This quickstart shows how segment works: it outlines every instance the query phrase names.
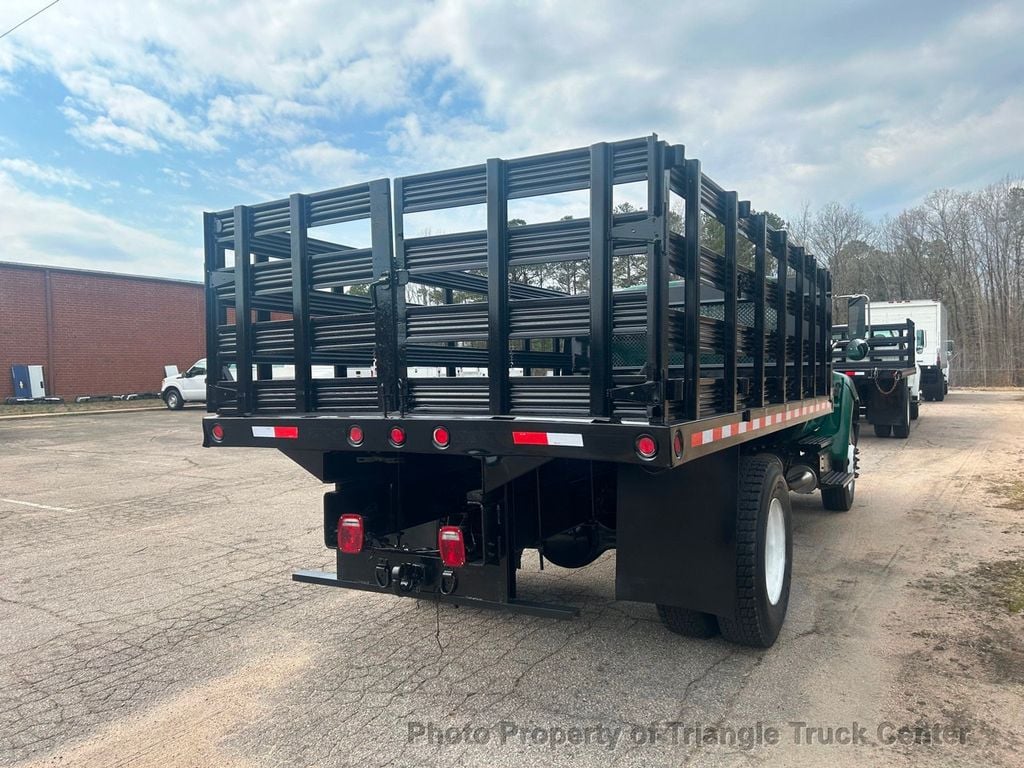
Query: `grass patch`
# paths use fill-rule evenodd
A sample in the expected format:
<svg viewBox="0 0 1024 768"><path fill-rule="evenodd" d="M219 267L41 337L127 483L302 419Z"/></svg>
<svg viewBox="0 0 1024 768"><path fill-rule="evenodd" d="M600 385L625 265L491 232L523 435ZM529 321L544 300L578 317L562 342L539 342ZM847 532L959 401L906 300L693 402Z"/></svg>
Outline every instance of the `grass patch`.
<svg viewBox="0 0 1024 768"><path fill-rule="evenodd" d="M150 408L161 405L161 400L154 398L146 399L103 401L80 403L13 404L12 405L0 404L0 416L29 415L60 413L70 413L124 409L131 408Z"/></svg>
<svg viewBox="0 0 1024 768"><path fill-rule="evenodd" d="M983 564L977 569L977 573L985 581L989 594L999 603L1004 604L1009 614L1018 614L1024 612L1024 560L1007 560Z"/></svg>
<svg viewBox="0 0 1024 768"><path fill-rule="evenodd" d="M1003 508L1024 511L1024 481L1016 480L1011 481L997 481L989 484L989 492L1003 497L1003 501L995 506Z"/></svg>

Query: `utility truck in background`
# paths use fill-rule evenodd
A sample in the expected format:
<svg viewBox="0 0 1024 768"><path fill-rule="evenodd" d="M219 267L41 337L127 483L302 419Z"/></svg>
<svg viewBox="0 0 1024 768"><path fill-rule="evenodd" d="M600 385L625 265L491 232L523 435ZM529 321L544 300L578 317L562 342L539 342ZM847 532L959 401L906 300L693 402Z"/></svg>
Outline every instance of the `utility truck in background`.
<svg viewBox="0 0 1024 768"><path fill-rule="evenodd" d="M907 318L892 322L878 322L871 310L871 305L866 294L838 297L848 299L848 324L832 326L832 366L850 378L856 387L862 417L872 425L877 437L892 436L903 439L909 437L911 421L919 416L919 371L916 361L916 338L914 322Z"/></svg>
<svg viewBox="0 0 1024 768"><path fill-rule="evenodd" d="M616 598L653 603L668 629L689 636L720 634L737 643L764 647L776 641L788 607L793 547L790 493L821 492L825 509L847 511L854 502L860 410L851 379L833 371L831 277L815 257L736 195L710 180L683 147L648 137L360 184L205 214L208 415L203 422L204 446L277 449L329 486L322 511L324 545L335 552L336 572L299 571L292 578L300 582L559 618L577 613L545 597L543 573L519 584L516 575L527 552L559 567L582 568L614 548ZM474 206L485 214L478 229L443 234L446 210ZM548 221L510 226L510 208L523 199L553 213ZM588 196L589 217L564 216L558 202L570 191ZM344 222L365 227L363 241L335 243L326 227ZM617 195L643 187L644 210L616 214ZM670 194L684 203L683 232L669 230ZM584 278L571 289L549 276L571 268ZM701 230L714 225L721 247L709 248ZM274 376L274 365L291 366L292 378ZM623 259L632 259L633 282L623 278ZM330 376L314 376L314 366L330 366Z"/></svg>
<svg viewBox="0 0 1024 768"><path fill-rule="evenodd" d="M949 390L949 365L954 352L953 340L949 336L947 311L941 302L929 300L909 300L890 302L871 302L870 315L873 323L895 323L909 319L913 321L915 330L915 349L919 375L920 396L927 401L942 401Z"/></svg>

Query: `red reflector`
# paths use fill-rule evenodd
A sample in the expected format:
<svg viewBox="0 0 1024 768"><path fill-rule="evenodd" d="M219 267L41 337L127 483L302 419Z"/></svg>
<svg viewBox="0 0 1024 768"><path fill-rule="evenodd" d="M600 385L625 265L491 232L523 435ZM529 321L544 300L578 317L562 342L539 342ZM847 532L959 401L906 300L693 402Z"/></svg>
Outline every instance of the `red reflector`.
<svg viewBox="0 0 1024 768"><path fill-rule="evenodd" d="M433 434L433 441L436 446L440 448L447 448L450 442L450 432L444 427L439 426L434 429Z"/></svg>
<svg viewBox="0 0 1024 768"><path fill-rule="evenodd" d="M851 377L855 375L855 372L853 371L844 371L845 375Z"/></svg>
<svg viewBox="0 0 1024 768"><path fill-rule="evenodd" d="M405 431L400 427L393 427L390 431L389 436L390 441L395 447L400 447L405 444L406 436Z"/></svg>
<svg viewBox="0 0 1024 768"><path fill-rule="evenodd" d="M642 435L636 439L636 452L643 458L653 458L657 452L657 445L655 441L651 436L646 435Z"/></svg>
<svg viewBox="0 0 1024 768"><path fill-rule="evenodd" d="M274 438L297 439L298 437L298 426L274 426Z"/></svg>
<svg viewBox="0 0 1024 768"><path fill-rule="evenodd" d="M683 452L683 445L682 436L680 432L676 432L673 439L673 449L676 457L681 457Z"/></svg>
<svg viewBox="0 0 1024 768"><path fill-rule="evenodd" d="M337 531L337 544L340 551L347 554L354 554L362 551L364 542L364 533L363 518L357 514L344 514L339 519Z"/></svg>
<svg viewBox="0 0 1024 768"><path fill-rule="evenodd" d="M364 434L362 428L357 425L352 425L348 431L348 440L351 445L356 446L361 445L364 438Z"/></svg>
<svg viewBox="0 0 1024 768"><path fill-rule="evenodd" d="M466 555L464 539L462 529L457 526L444 526L439 529L438 541L441 559L444 565L450 567L460 567L466 564Z"/></svg>
<svg viewBox="0 0 1024 768"><path fill-rule="evenodd" d="M534 432L512 431L514 445L548 445L547 433L543 432Z"/></svg>
<svg viewBox="0 0 1024 768"><path fill-rule="evenodd" d="M224 436L224 430L221 424L214 424L211 430L211 435L213 439L219 442L223 440Z"/></svg>

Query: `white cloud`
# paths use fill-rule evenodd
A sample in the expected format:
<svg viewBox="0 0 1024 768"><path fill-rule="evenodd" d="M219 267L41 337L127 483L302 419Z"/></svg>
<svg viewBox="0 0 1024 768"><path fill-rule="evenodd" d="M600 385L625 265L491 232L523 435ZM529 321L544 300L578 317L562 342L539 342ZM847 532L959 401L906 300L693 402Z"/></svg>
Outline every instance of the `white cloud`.
<svg viewBox="0 0 1024 768"><path fill-rule="evenodd" d="M4 221L4 260L20 262L202 280L202 249L163 238L143 229L127 225L110 217L80 208L66 201L33 193L20 188L10 176L0 171L0 220ZM201 239L197 229L196 240Z"/></svg>
<svg viewBox="0 0 1024 768"><path fill-rule="evenodd" d="M49 186L57 185L70 188L91 189L92 185L71 170L39 165L30 160L19 158L2 158L0 162L0 169L37 181Z"/></svg>
<svg viewBox="0 0 1024 768"><path fill-rule="evenodd" d="M278 1L145 3L113 1L57 5L0 45L0 88L20 88L22 72L41 71L58 78L70 95L60 111L77 141L112 152L174 154L153 164L193 170L195 197L239 192L240 202L384 175L393 176L658 132L703 160L705 171L761 208L794 213L804 200L854 202L873 213L912 203L935 186L956 186L999 178L1022 165L1019 38L1024 34L1024 7L1012 2L933 2L925 14L914 3L811 4L782 0L768 13L754 0L635 2L403 2L372 5L313 0L283 12ZM30 0L16 0L4 8L14 17L36 10Z"/></svg>
<svg viewBox="0 0 1024 768"><path fill-rule="evenodd" d="M358 182L363 180L363 169L368 159L363 153L350 149L333 145L325 141L293 149L288 154L288 159L296 168L306 171L315 178L324 181L330 186L341 186Z"/></svg>
<svg viewBox="0 0 1024 768"><path fill-rule="evenodd" d="M197 121L187 119L166 102L132 85L112 82L101 75L78 71L63 75L62 80L70 92L77 95L70 104L77 119L76 136L87 141L94 140L103 145L120 143L127 149L156 149L161 140L190 149L208 151L218 148L218 143ZM82 112L92 112L98 115L90 124Z"/></svg>

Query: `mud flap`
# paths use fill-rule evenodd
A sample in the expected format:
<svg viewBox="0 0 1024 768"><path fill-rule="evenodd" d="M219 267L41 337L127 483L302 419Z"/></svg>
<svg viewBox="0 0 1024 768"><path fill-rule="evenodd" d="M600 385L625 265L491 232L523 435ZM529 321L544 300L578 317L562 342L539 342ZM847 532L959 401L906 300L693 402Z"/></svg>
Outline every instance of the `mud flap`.
<svg viewBox="0 0 1024 768"><path fill-rule="evenodd" d="M618 465L616 599L680 606L731 618L736 602L736 520L739 447L722 450L672 469L656 472L634 465Z"/></svg>

